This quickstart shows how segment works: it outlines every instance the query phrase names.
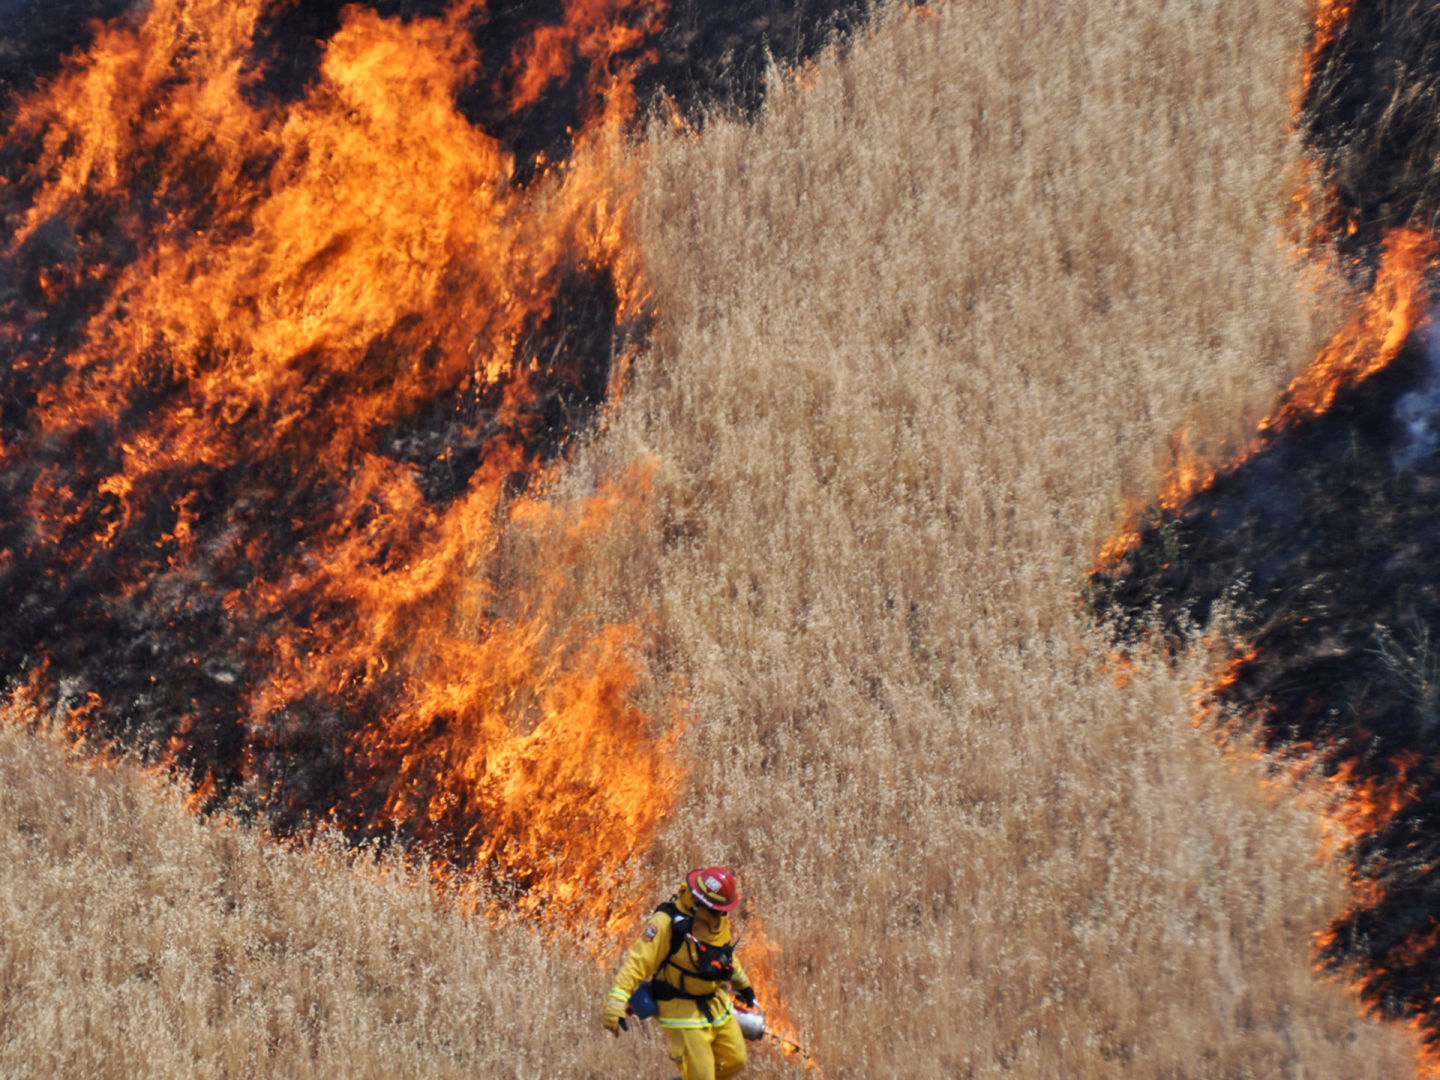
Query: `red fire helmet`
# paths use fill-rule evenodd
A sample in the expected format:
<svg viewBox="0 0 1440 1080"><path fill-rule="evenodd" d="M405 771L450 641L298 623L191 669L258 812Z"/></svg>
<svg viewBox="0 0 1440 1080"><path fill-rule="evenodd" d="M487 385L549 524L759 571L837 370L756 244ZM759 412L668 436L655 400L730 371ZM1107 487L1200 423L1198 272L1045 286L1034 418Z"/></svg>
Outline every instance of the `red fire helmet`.
<svg viewBox="0 0 1440 1080"><path fill-rule="evenodd" d="M733 910L739 902L739 891L734 878L730 871L723 867L710 867L691 871L687 876L687 884L692 894L699 903L714 911L723 913Z"/></svg>

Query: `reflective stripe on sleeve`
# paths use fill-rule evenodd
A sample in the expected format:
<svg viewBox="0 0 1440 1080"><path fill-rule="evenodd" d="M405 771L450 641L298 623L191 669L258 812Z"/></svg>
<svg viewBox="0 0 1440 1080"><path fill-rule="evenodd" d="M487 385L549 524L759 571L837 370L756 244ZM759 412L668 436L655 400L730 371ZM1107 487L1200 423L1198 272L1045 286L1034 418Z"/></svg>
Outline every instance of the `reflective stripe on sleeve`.
<svg viewBox="0 0 1440 1080"><path fill-rule="evenodd" d="M609 993L609 997L624 1003L628 1003L630 997L617 988L612 988Z"/></svg>

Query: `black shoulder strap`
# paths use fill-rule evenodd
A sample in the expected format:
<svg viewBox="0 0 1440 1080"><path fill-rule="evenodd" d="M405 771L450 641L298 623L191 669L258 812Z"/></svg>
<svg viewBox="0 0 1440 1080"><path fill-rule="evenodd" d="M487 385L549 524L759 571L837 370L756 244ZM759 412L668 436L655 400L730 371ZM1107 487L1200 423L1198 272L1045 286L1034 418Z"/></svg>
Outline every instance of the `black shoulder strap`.
<svg viewBox="0 0 1440 1080"><path fill-rule="evenodd" d="M671 919L671 931L666 960L672 957L681 947L693 924L693 917L683 913L672 899L662 903L656 908L657 913L664 913Z"/></svg>

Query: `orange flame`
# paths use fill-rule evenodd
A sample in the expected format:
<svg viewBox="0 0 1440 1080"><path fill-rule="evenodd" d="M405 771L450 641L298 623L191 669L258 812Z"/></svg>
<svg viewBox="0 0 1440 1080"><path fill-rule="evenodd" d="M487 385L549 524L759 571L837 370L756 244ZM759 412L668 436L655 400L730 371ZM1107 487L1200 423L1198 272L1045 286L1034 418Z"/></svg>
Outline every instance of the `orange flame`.
<svg viewBox="0 0 1440 1080"><path fill-rule="evenodd" d="M1425 270L1440 246L1434 233L1416 228L1400 228L1386 233L1375 281L1352 317L1341 327L1305 371L1291 382L1277 407L1258 424L1256 436L1222 466L1211 463L1195 451L1184 428L1171 440L1171 461L1162 480L1157 506L1160 512L1175 511L1212 486L1220 475L1233 471L1265 447L1273 434L1329 411L1339 393L1355 386L1390 365L1411 333L1428 318ZM1096 563L1099 570L1115 568L1140 540L1140 521L1133 507L1125 523L1103 545Z"/></svg>
<svg viewBox="0 0 1440 1080"><path fill-rule="evenodd" d="M765 1017L765 1037L768 1043L811 1075L821 1077L824 1073L800 1038L798 1028L783 1007L783 996L778 991L778 979L775 969L775 958L782 951L781 946L768 936L763 921L757 916L750 915L745 921L744 961L746 973L755 989Z"/></svg>
<svg viewBox="0 0 1440 1080"><path fill-rule="evenodd" d="M1330 341L1305 372L1291 383L1280 406L1259 424L1260 433L1291 426L1305 418L1327 412L1337 394L1389 366L1412 331L1425 319L1428 296L1423 282L1427 265L1438 249L1435 234L1418 228L1393 229L1385 235L1376 279L1356 314Z"/></svg>
<svg viewBox="0 0 1440 1080"><path fill-rule="evenodd" d="M1326 412L1339 392L1389 365L1407 337L1425 316L1424 272L1438 245L1434 233L1407 226L1386 233L1376 279L1359 310L1284 393L1281 405L1258 425L1256 439L1220 466L1195 453L1184 429L1172 441L1172 461L1162 481L1158 510L1173 511L1212 485L1219 474L1236 468L1263 447L1266 433ZM1292 96L1292 111L1298 118L1316 73L1316 65L1349 20L1354 0L1314 0L1311 42L1302 60L1300 77ZM1314 183L1315 161L1308 159L1301 161L1288 215L1299 249L1317 253L1329 238L1329 228L1315 208L1318 201L1334 202L1333 184L1322 201ZM1142 506L1136 501L1126 508L1124 524L1101 546L1096 565L1098 572L1115 568L1140 540ZM1351 235L1357 227L1353 218L1344 224Z"/></svg>
<svg viewBox="0 0 1440 1080"><path fill-rule="evenodd" d="M1302 107L1316 74L1316 67L1321 56L1337 38L1341 30L1348 23L1354 0L1315 0L1312 22L1313 28L1311 42L1303 58L1300 79L1292 95L1292 111L1298 113Z"/></svg>
<svg viewBox="0 0 1440 1080"><path fill-rule="evenodd" d="M96 463L42 462L25 505L35 525L23 555L60 548L82 568L159 517L149 560L131 567L121 595L215 589L208 565L247 567L218 599L229 620L259 638L245 643L259 677L233 686L245 732L244 781L263 786L318 700L336 717L337 822L362 835L402 822L416 839L445 844L494 881L513 885L512 910L569 918L622 918L586 881L623 874L666 813L682 776L671 755L679 727L655 724L638 706L643 632L556 611L566 574L602 523L644 510L647 467L565 511L537 501L547 475L533 444L547 359L530 343L534 328L553 316L566 275L593 274L612 291L618 325L642 314L646 293L628 222L636 184L619 136L633 105L636 55L663 7L638 0L568 0L563 25L534 28L516 49L509 109L521 110L583 60L584 104L570 159L517 186L511 153L458 112L456 92L479 74L469 23L484 12L480 0L459 0L440 18L393 19L348 6L312 83L295 102L265 102L252 54L268 0L154 0L141 20L100 27L91 50L17 108L11 134L41 148L32 168L10 187L29 202L4 255L13 258L54 222L66 223L81 250L75 264L41 270L38 288L50 303L94 283L100 295L63 358L22 350L18 363L56 372L37 386L24 438L0 442L0 469L20 468L37 447L97 436ZM434 410L480 460L454 497L437 498L422 487L421 468L444 462L453 444L420 461L387 443L398 425ZM488 569L507 521L545 531L554 548L552 568L519 595L500 595ZM87 249L95 217L117 220L134 253ZM261 528L259 513L295 490L313 493L305 511ZM200 756L192 718L179 719L169 740L171 760ZM217 485L244 489L204 529L202 504ZM195 800L215 797L216 776L205 771ZM610 365L611 392L623 378L624 354Z"/></svg>
<svg viewBox="0 0 1440 1080"><path fill-rule="evenodd" d="M1374 834L1414 801L1415 795L1410 782L1410 775L1421 762L1421 756L1415 751L1403 751L1392 758L1393 774L1382 779L1357 776L1358 768L1354 759L1344 761L1326 783L1329 796L1325 824L1327 846L1336 851L1365 836Z"/></svg>

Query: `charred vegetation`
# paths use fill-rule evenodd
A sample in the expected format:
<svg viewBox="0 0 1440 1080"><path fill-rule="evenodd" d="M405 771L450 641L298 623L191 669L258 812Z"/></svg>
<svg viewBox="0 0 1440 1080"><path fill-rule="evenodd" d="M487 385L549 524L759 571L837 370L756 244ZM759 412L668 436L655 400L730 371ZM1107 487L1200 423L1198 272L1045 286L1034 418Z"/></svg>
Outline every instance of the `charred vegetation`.
<svg viewBox="0 0 1440 1080"><path fill-rule="evenodd" d="M1246 450L1177 506L1154 509L1121 559L1095 571L1090 602L1126 650L1159 633L1164 649L1184 648L1198 630L1212 626L1233 655L1209 690L1207 709L1222 731L1253 739L1278 772L1301 771L1322 781L1358 896L1322 937L1321 963L1356 977L1367 1006L1386 1018L1417 1021L1432 1052L1440 1047L1440 890L1438 825L1440 821L1440 700L1436 680L1440 627L1440 529L1440 346L1429 316L1419 321L1380 369L1307 409L1279 409ZM1405 230L1428 236L1438 221L1436 86L1440 81L1440 17L1432 5L1357 3L1314 45L1298 123L1325 198L1322 229L1358 293L1374 290L1385 244ZM1421 295L1434 295L1434 265L1422 268ZM1372 356L1383 352L1378 337L1367 346Z"/></svg>

